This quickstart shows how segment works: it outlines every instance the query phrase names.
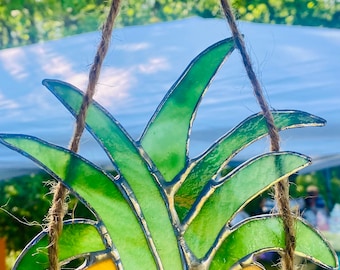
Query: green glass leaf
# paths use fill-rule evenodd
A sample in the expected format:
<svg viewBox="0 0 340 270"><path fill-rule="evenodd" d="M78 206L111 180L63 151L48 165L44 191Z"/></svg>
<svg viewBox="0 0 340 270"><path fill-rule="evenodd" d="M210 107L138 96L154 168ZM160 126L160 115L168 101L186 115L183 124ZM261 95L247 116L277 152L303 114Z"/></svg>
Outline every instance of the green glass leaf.
<svg viewBox="0 0 340 270"><path fill-rule="evenodd" d="M229 38L214 44L201 53L192 61L184 72L171 88L161 103L151 119L142 136L141 141L142 146L151 158L166 181L171 181L185 166L187 162L187 145L192 123L196 113L198 105L201 99L218 70L226 59L234 49L234 43L233 39Z"/></svg>
<svg viewBox="0 0 340 270"><path fill-rule="evenodd" d="M238 226L229 231L226 229L223 236L223 241L212 260L209 270L214 270L229 269L239 261L244 259L251 254L255 255L267 251L274 251L283 250L285 246L285 235L281 218L274 216L265 216L250 219L242 223ZM296 234L296 254L310 260L323 267L329 269L338 269L338 259L334 251L324 238L316 231L299 218L296 218L295 222Z"/></svg>
<svg viewBox="0 0 340 270"><path fill-rule="evenodd" d="M60 261L69 261L79 257L88 257L91 253L100 251L104 252L107 248L104 244L97 222L86 220L72 220L72 222L65 222L62 233L59 240L59 251L60 249L59 257ZM43 270L47 269L49 264L47 252L48 241L47 232L43 231L34 238L24 249L17 259L13 269L16 270Z"/></svg>
<svg viewBox="0 0 340 270"><path fill-rule="evenodd" d="M0 135L0 142L18 152L26 156L34 161L56 179L62 180L64 184L72 190L91 209L95 211L103 222L120 255L122 263L125 269L140 269L141 265L147 269L156 269L155 262L141 227L136 217L129 204L117 186L114 179L93 164L74 153L63 148L45 142L33 137L21 135Z"/></svg>
<svg viewBox="0 0 340 270"><path fill-rule="evenodd" d="M218 234L225 225L232 219L236 212L258 195L283 178L297 171L306 166L310 163L310 159L297 153L285 152L273 152L261 156L249 161L231 172L225 177L218 182L210 180L194 204L183 225L186 226L190 223L184 235L187 244L196 257L202 258L213 245Z"/></svg>
<svg viewBox="0 0 340 270"><path fill-rule="evenodd" d="M184 181L175 196L175 204L178 215L181 220L185 217L196 198L201 191L203 187L210 179L214 179L221 169L225 167L228 162L238 153L250 144L262 138L268 134L268 129L262 113L258 113L249 117L228 133L219 139L215 144L211 146L209 150L200 157L192 162L187 168L180 180ZM280 111L272 111L276 127L280 130L310 126L321 126L325 124L325 120L305 112L293 110L284 110Z"/></svg>
<svg viewBox="0 0 340 270"><path fill-rule="evenodd" d="M89 108L86 119L87 128L100 144L117 167L117 171L124 177L131 187L143 213L158 253L163 265L164 269L181 269L182 266L180 252L177 243L176 237L166 205L166 197L159 185L160 180L154 177L155 175L148 170L156 171L151 162L146 162L144 158L148 159L142 149L138 148L133 140L118 122L102 107L94 101ZM78 113L83 97L81 91L69 84L60 81L50 80L44 80L43 84L57 97L74 116ZM157 214L157 219L154 218Z"/></svg>

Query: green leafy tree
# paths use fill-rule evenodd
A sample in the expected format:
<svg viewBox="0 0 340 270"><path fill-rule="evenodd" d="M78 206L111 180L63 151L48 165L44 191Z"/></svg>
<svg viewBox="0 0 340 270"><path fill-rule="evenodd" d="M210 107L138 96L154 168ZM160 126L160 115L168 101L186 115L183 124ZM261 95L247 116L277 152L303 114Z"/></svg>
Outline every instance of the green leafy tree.
<svg viewBox="0 0 340 270"><path fill-rule="evenodd" d="M54 39L85 32L98 30L100 23L106 15L106 0L74 0L66 1L42 0L38 1L34 0L0 0L0 48L26 45L40 41ZM304 0L296 1L274 0L235 0L232 1L235 11L240 19L248 21L267 23L292 24L333 27L340 27L340 2L336 1ZM162 21L166 21L193 16L212 17L222 17L218 1L206 0L184 0L180 1L166 0L128 0L123 3L120 17L116 20L118 26L145 24Z"/></svg>
<svg viewBox="0 0 340 270"><path fill-rule="evenodd" d="M0 237L6 238L7 251L21 251L23 247L27 243L44 228L44 221L50 205L51 199L49 188L49 184L54 180L47 173L38 172L23 176L1 180L0 183L0 212ZM71 210L68 214L69 218L73 216L80 218L93 218L92 213L71 194L68 200L69 206Z"/></svg>
<svg viewBox="0 0 340 270"><path fill-rule="evenodd" d="M15 179L3 180L0 181L0 206L8 212L0 211L0 237L7 237L7 249L17 251L22 249L24 243L28 243L32 237L42 230L40 225L50 205L50 198L46 195L48 192L48 188L44 186L43 181L48 179L45 174L45 178L40 174L38 175L29 175ZM8 213L16 217L20 218L20 221L9 215ZM28 226L29 223L33 226Z"/></svg>

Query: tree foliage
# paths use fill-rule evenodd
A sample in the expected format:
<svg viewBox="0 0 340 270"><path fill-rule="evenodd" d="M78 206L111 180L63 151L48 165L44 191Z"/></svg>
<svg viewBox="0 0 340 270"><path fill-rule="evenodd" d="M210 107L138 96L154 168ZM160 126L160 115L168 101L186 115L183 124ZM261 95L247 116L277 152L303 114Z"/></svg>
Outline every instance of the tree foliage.
<svg viewBox="0 0 340 270"><path fill-rule="evenodd" d="M43 179L42 175L35 175L34 174L14 179L2 180L0 183L0 206L6 211L0 211L0 237L7 237L7 245L9 250L20 250L20 245L22 249L22 243L27 243L35 234L41 230L40 224L47 212L50 204L49 202L50 198L47 196L48 190L42 183ZM11 213L11 217L7 212Z"/></svg>
<svg viewBox="0 0 340 270"><path fill-rule="evenodd" d="M107 13L108 5L106 0L64 0L60 1L50 0L0 0L0 49L16 46L20 46L46 40L57 39L65 36L98 30ZM340 27L340 2L335 0L257 0L253 1L245 0L233 0L232 4L239 19L248 21L268 23L289 24L336 27ZM183 0L179 1L169 0L129 0L124 2L117 22L118 26L137 25L170 20L192 16L213 17L222 17L218 0Z"/></svg>
<svg viewBox="0 0 340 270"><path fill-rule="evenodd" d="M253 1L245 0L235 0L235 6L240 18L244 20L251 21L269 23L286 24L303 25L333 27L340 27L339 17L340 15L340 4L338 1L328 0L323 1L319 0L257 0Z"/></svg>

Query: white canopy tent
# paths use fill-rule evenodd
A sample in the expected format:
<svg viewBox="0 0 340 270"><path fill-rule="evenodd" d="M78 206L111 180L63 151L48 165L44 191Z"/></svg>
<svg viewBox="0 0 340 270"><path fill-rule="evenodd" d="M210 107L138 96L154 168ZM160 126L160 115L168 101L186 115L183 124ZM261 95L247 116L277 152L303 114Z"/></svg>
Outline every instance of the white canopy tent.
<svg viewBox="0 0 340 270"><path fill-rule="evenodd" d="M312 157L320 166L315 168L340 165L340 30L323 28L260 24L240 22L239 27L243 33L257 73L264 87L266 96L271 106L276 109L294 109L306 111L326 119L328 123L325 127L299 129L282 132L282 149L299 152ZM187 19L144 26L127 27L115 30L112 39L112 44L105 62L95 99L110 111L133 137L137 139L141 134L149 119L167 91L196 55L210 45L231 35L226 22L220 19L204 19L195 17ZM86 86L88 70L94 55L101 33L94 32L23 47L8 49L0 51L0 132L29 134L59 145L67 147L73 132L74 119L40 82L46 78L65 80L83 90ZM201 104L194 124L190 144L190 156L194 157L206 149L217 139L244 119L254 113L260 111L252 91L238 52L234 51L218 74ZM36 168L33 162L0 145L0 179L21 174ZM99 165L108 165L108 158L89 134L84 134L81 144L80 154ZM268 138L239 153L234 160L243 160L268 151Z"/></svg>

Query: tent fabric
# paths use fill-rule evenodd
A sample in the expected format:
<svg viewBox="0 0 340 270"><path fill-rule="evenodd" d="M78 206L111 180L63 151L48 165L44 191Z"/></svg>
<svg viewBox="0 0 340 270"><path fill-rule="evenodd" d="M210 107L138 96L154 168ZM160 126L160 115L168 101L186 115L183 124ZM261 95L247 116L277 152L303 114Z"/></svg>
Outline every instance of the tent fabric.
<svg viewBox="0 0 340 270"><path fill-rule="evenodd" d="M264 88L265 94L271 107L275 109L293 109L306 111L326 119L328 124L324 127L304 128L282 132L282 150L289 150L305 154L317 160L331 159L331 164L340 165L340 29L334 29L239 22L239 28L243 34L257 74ZM221 19L206 19L193 17L181 20L115 29L112 38L112 43L105 61L95 97L125 128L133 138L138 139L157 106L168 90L195 56L210 45L231 35L226 22ZM44 78L64 80L84 90L86 86L88 72L100 38L100 32L91 32L48 42L0 51L0 132L29 134L59 145L67 147L74 129L74 119L49 91L40 84ZM205 150L217 139L247 117L260 111L244 69L240 55L235 50L217 75L200 105L193 127L190 142L190 157L195 157ZM37 167L32 162L0 145L0 179L24 173ZM109 165L108 160L104 153L87 132L81 140L80 154L99 165ZM267 138L245 150L235 157L236 162L268 151L269 145Z"/></svg>

